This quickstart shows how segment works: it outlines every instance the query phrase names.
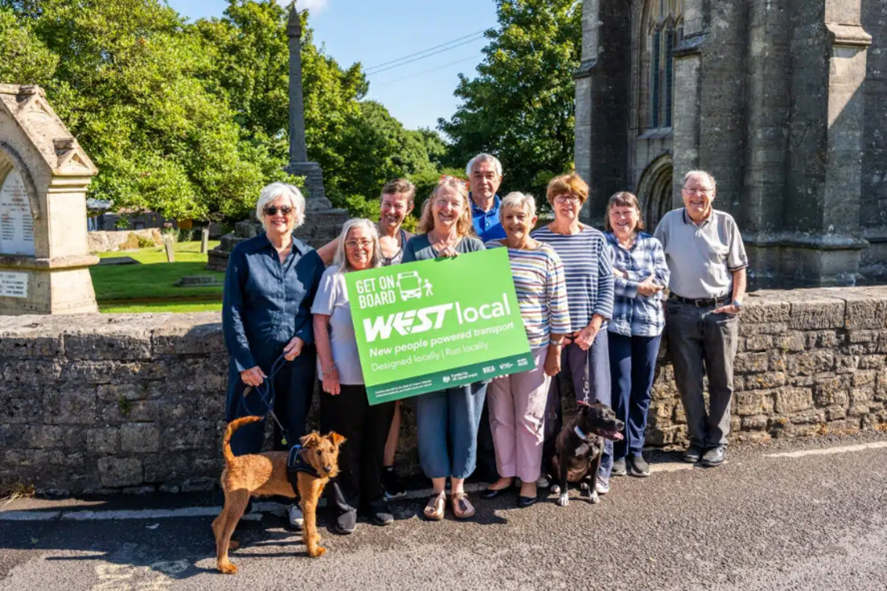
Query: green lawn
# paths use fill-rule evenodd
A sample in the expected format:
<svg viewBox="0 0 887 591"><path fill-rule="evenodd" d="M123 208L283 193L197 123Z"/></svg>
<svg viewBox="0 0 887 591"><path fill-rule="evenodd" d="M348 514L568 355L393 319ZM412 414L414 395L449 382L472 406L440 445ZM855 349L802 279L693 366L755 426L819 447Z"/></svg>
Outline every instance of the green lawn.
<svg viewBox="0 0 887 591"><path fill-rule="evenodd" d="M162 247L148 248L130 252L101 253L100 257L105 258L128 256L141 262L139 265L93 266L90 270L98 304L102 312L183 312L221 310L222 286L181 288L173 286L182 276L197 275L212 275L222 279L225 274L205 270L207 256L199 253L200 241L175 244L175 263L168 263ZM209 244L210 249L219 243L215 241Z"/></svg>

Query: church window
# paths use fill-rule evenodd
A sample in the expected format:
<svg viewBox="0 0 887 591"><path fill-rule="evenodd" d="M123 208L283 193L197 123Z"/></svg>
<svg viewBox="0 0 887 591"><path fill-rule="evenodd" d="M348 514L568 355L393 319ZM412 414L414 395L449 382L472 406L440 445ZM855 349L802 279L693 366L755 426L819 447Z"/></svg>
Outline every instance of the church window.
<svg viewBox="0 0 887 591"><path fill-rule="evenodd" d="M649 58L649 84L647 129L669 128L672 126L674 101L674 51L680 44L683 34L682 8L683 0L650 0L646 29L648 38Z"/></svg>

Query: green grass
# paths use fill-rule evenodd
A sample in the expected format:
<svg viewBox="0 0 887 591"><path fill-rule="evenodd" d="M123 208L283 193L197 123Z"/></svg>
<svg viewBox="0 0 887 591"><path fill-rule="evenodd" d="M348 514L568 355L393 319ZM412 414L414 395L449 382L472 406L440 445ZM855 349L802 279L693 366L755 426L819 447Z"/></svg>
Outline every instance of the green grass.
<svg viewBox="0 0 887 591"><path fill-rule="evenodd" d="M216 312L221 311L222 303L218 302L169 303L161 302L128 305L120 304L99 304L100 313L165 313Z"/></svg>
<svg viewBox="0 0 887 591"><path fill-rule="evenodd" d="M93 266L90 270L98 304L102 312L154 312L164 311L187 312L220 309L223 288L219 286L178 288L173 285L182 277L192 275L214 275L220 280L224 278L224 274L205 270L207 256L199 252L201 242L187 242L175 244L175 263L168 263L162 247L147 248L129 252L102 253L99 257L106 258L128 256L139 261L141 265ZM209 248L216 246L218 241L209 243Z"/></svg>

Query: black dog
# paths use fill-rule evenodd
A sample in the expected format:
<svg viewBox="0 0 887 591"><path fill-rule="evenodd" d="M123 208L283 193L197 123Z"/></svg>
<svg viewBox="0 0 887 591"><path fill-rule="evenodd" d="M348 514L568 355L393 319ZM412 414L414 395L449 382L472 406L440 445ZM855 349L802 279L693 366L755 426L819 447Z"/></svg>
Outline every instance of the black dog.
<svg viewBox="0 0 887 591"><path fill-rule="evenodd" d="M566 423L556 439L556 451L552 457L550 474L559 480L559 484L552 486L552 493L559 494L558 505L563 507L568 505L568 482L581 482L583 491L587 488L588 500L592 503L598 503L598 496L595 487L603 453L604 439L621 440L624 423L617 419L614 411L607 405L597 403L590 406L581 405L578 413Z"/></svg>

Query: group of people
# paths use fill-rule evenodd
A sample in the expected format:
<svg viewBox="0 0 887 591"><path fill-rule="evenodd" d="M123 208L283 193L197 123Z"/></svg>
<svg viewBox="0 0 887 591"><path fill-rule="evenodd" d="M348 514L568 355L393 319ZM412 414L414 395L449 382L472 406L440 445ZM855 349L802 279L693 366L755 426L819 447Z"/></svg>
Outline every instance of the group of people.
<svg viewBox="0 0 887 591"><path fill-rule="evenodd" d="M477 444L488 432L498 476L480 496L491 499L518 485L517 505L525 508L537 502L537 484L544 486L543 451L560 428L561 381L555 378L563 370L579 404L610 404L625 427L622 440L607 443L596 486L599 495L608 492L611 475L649 476L650 469L641 452L660 342L666 325L675 378L686 413L690 442L683 459L712 467L725 461L739 316L745 291L747 258L734 218L711 207L717 191L714 178L704 170L686 173L682 191L684 207L667 213L652 235L645 232L640 205L634 194L619 191L608 200L604 233L580 221L580 214L590 187L575 173L552 178L545 193L555 219L537 228L536 199L520 192L497 196L503 173L499 160L481 153L466 165L467 181L443 176L423 206L416 236L402 229L403 221L414 210L415 186L400 178L383 187L378 224L362 218L347 221L338 239L315 251L291 235L304 221L306 203L296 187L278 182L263 189L255 210L266 232L237 246L230 255L223 306L223 327L230 358L226 420L267 411L250 391L262 387L275 392L274 413L291 436L303 434L316 378L321 381L321 430L334 430L347 438L339 457L340 475L330 484L330 504L338 511L334 531L345 534L355 531L358 511L366 511L374 524L385 525L394 521L387 501L406 494L392 466L400 428L400 401L368 405L344 274L389 265L461 255L490 248L506 248L520 310L535 366L527 371L413 397L421 467L434 489L422 513L427 520L442 520L449 505L456 519L470 519L476 512L463 487L486 448ZM263 422L238 429L231 442L234 455L259 452L263 441ZM289 507L289 524L301 527L298 504ZM703 376L709 377L709 405L703 401ZM273 365L282 353L289 363ZM274 445L286 447L278 436Z"/></svg>

